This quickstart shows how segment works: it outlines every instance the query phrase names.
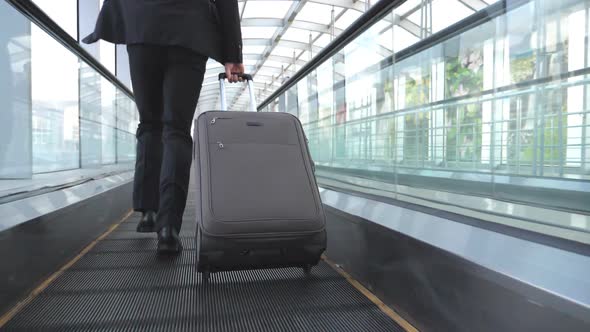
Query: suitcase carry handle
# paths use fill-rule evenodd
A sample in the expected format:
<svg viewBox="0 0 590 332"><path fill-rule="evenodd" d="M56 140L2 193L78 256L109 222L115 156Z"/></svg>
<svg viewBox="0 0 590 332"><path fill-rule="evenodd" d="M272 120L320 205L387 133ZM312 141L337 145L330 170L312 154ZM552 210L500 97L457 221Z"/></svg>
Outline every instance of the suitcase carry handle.
<svg viewBox="0 0 590 332"><path fill-rule="evenodd" d="M252 75L248 74L238 74L238 78L239 77L247 81L249 93L250 101L250 111L255 112L257 111L256 102L254 92L253 79ZM226 111L227 109L227 105L225 89L225 79L227 79L227 75L224 73L220 73L218 76L220 87L221 110Z"/></svg>
<svg viewBox="0 0 590 332"><path fill-rule="evenodd" d="M253 80L252 75L244 73L240 74L237 74L238 77L243 79L246 80ZM219 80L227 79L227 76L225 72L219 74L218 77Z"/></svg>

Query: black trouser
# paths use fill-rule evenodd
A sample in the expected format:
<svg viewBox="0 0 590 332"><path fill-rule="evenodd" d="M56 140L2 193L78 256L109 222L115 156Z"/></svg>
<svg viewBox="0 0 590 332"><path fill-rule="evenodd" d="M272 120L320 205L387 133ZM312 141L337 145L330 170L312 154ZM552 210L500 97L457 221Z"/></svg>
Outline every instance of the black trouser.
<svg viewBox="0 0 590 332"><path fill-rule="evenodd" d="M137 132L137 155L133 197L134 211L158 211L156 230L166 225L170 225L180 231L188 190L192 157L192 139L190 131L206 68L207 57L203 56L181 47L146 45L128 45L130 69L135 98L140 116L140 122Z"/></svg>

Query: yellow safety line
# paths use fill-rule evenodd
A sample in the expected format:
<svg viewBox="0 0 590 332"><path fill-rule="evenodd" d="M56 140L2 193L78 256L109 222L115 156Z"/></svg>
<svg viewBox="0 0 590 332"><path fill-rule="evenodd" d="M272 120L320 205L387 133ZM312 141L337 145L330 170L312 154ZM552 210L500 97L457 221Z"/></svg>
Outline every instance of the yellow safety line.
<svg viewBox="0 0 590 332"><path fill-rule="evenodd" d="M0 330L5 325L19 312L36 297L42 292L54 281L62 274L79 260L92 249L99 242L105 238L110 234L122 223L132 215L133 211L131 210L120 220L114 224L105 232L87 246L75 257L44 281L37 287L23 300L17 304L9 311L0 317Z"/></svg>
<svg viewBox="0 0 590 332"><path fill-rule="evenodd" d="M323 256L322 259L342 276L354 287L364 295L371 301L380 308L381 312L382 311L399 325L407 332L420 332L416 328L407 321L384 303L370 291L357 281L351 276L346 272L328 259L327 257Z"/></svg>

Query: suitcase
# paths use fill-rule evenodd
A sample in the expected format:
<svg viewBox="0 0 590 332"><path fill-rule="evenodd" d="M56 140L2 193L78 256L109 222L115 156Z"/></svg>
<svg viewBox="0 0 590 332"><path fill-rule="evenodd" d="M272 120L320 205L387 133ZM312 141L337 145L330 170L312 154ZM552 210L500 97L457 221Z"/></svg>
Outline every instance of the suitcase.
<svg viewBox="0 0 590 332"><path fill-rule="evenodd" d="M295 116L285 113L211 111L199 114L194 127L194 171L197 188L197 229L196 240L197 270L203 273L204 281L208 280L212 272L236 270L289 267L301 267L308 274L312 266L317 265L326 247L325 217L314 173L314 167L301 123ZM255 104L251 76L244 75L250 91L251 110L255 110ZM222 109L226 108L225 97L224 74L220 74L221 103Z"/></svg>

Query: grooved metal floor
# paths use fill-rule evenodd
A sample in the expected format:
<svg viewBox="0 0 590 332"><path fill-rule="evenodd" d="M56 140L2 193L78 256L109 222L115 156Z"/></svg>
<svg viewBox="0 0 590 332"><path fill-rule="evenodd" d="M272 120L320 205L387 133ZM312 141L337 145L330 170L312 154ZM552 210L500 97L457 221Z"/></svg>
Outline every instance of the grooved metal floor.
<svg viewBox="0 0 590 332"><path fill-rule="evenodd" d="M181 235L184 247L183 253L176 258L160 257L155 254L156 241L155 234L141 234L134 231L139 217L135 215L131 217L58 278L19 313L4 328L8 331L18 330L27 331L131 331L135 330L160 331L404 331L399 326L325 263L314 268L311 276L306 277L300 269L284 269L214 273L209 284L204 284L195 269L194 218L193 193L191 192Z"/></svg>

